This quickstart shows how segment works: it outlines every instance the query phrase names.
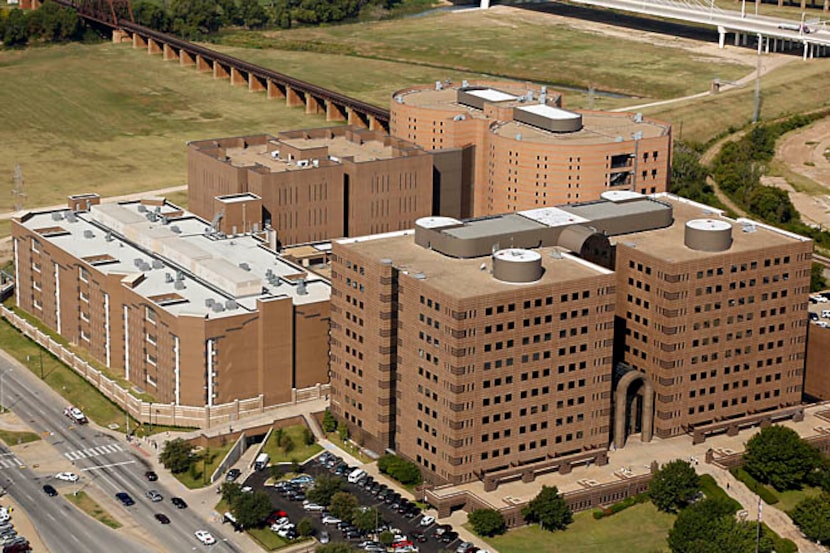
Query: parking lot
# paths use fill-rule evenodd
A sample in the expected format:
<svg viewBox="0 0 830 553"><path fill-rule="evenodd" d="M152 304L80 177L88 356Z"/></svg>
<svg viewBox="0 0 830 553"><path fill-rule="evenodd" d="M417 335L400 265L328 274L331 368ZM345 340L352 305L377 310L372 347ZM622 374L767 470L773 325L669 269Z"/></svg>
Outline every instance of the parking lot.
<svg viewBox="0 0 830 553"><path fill-rule="evenodd" d="M361 507L373 507L379 512L379 525L398 530L415 548L408 550L426 553L437 553L444 550L456 551L462 543L455 532L434 522L423 527L422 522L424 515L410 503L394 494L394 490L383 491L387 487L375 482L375 493L368 484L373 482L371 478L357 483L350 483L347 477L354 468L335 460L329 467L313 459L301 467L302 473L316 478L322 475L333 476L341 480L341 490L353 494L358 500ZM325 512L309 512L304 509L302 487L294 486L281 490L264 484L270 476L268 469L251 474L243 484L257 490L263 490L269 495L275 510L283 510L294 525L304 518L311 519L316 531L315 535L320 536L323 531L327 532L332 542L349 542L356 545L363 542L371 541L371 536L358 535L353 529L350 537L345 537L349 529L340 530L336 524L323 524L322 520ZM440 534L443 530L443 536L435 536L436 532ZM406 548L400 548L396 551L406 551ZM405 511L409 505L409 512L398 512ZM391 497L384 498L384 493ZM477 551L471 547L470 552Z"/></svg>

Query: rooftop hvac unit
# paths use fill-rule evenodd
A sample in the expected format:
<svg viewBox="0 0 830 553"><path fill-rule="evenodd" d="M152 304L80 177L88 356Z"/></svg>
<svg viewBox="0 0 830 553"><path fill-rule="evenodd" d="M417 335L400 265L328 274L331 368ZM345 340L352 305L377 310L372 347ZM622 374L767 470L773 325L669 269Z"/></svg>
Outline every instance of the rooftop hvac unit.
<svg viewBox="0 0 830 553"><path fill-rule="evenodd" d="M615 142L619 143L624 141L622 140L624 140L622 136L618 136L615 138Z"/></svg>
<svg viewBox="0 0 830 553"><path fill-rule="evenodd" d="M157 259L152 260L152 265L153 269L160 269L164 267L164 266L163 262Z"/></svg>
<svg viewBox="0 0 830 553"><path fill-rule="evenodd" d="M401 95L397 95L396 97L395 95L395 101L399 104L403 104L403 99Z"/></svg>
<svg viewBox="0 0 830 553"><path fill-rule="evenodd" d="M177 270L176 273L176 280L179 281L184 281L184 274L181 270Z"/></svg>
<svg viewBox="0 0 830 553"><path fill-rule="evenodd" d="M143 272L145 272L151 270L151 268L150 264L143 261L142 261L139 267L139 269Z"/></svg>
<svg viewBox="0 0 830 553"><path fill-rule="evenodd" d="M170 283L174 282L174 279L171 273L167 272L166 274L165 272L165 281L166 283Z"/></svg>
<svg viewBox="0 0 830 553"><path fill-rule="evenodd" d="M272 269L270 268L269 267L266 271L265 276L270 279L270 277L274 274Z"/></svg>
<svg viewBox="0 0 830 553"><path fill-rule="evenodd" d="M70 223L75 223L77 220L77 218L74 213L70 212L68 212L66 216L66 220Z"/></svg>
<svg viewBox="0 0 830 553"><path fill-rule="evenodd" d="M247 271L251 271L251 268L249 264L245 262L241 262L243 263L239 263L239 267L244 270Z"/></svg>
<svg viewBox="0 0 830 553"><path fill-rule="evenodd" d="M53 212L51 215L52 220L57 221L61 220L62 218L62 216L60 212Z"/></svg>
<svg viewBox="0 0 830 553"><path fill-rule="evenodd" d="M231 299L225 301L225 305L226 309L231 310L238 308L238 304L237 304L236 300Z"/></svg>
<svg viewBox="0 0 830 553"><path fill-rule="evenodd" d="M269 294L269 290L268 288L263 286L261 292L264 296L265 295Z"/></svg>
<svg viewBox="0 0 830 553"><path fill-rule="evenodd" d="M170 229L173 233L178 234L179 234L182 232L180 227L177 225L171 225Z"/></svg>
<svg viewBox="0 0 830 553"><path fill-rule="evenodd" d="M105 237L106 242L110 242L114 239L112 231L108 231Z"/></svg>
<svg viewBox="0 0 830 553"><path fill-rule="evenodd" d="M85 230L84 233L84 237L88 239L94 238L94 233L90 230Z"/></svg>
<svg viewBox="0 0 830 553"><path fill-rule="evenodd" d="M308 293L305 280L305 279L300 278L298 282L296 291L298 295L307 295Z"/></svg>
<svg viewBox="0 0 830 553"><path fill-rule="evenodd" d="M534 97L534 92L531 90L530 89L527 93L527 97L526 95L528 101L533 101Z"/></svg>
<svg viewBox="0 0 830 553"><path fill-rule="evenodd" d="M275 160L279 158L280 151L279 150L275 150L270 153L270 154L273 160L274 158Z"/></svg>
<svg viewBox="0 0 830 553"><path fill-rule="evenodd" d="M469 87L469 82L466 80L462 80L462 87L465 88Z"/></svg>
<svg viewBox="0 0 830 553"><path fill-rule="evenodd" d="M205 302L205 306L210 308L211 307L214 305L215 301L215 299L213 298L206 298L204 304Z"/></svg>
<svg viewBox="0 0 830 553"><path fill-rule="evenodd" d="M147 209L145 205L141 204L140 203L137 207L138 212L143 213L147 212Z"/></svg>
<svg viewBox="0 0 830 553"><path fill-rule="evenodd" d="M317 159L313 159L312 162L312 166L316 168L319 167L319 160Z"/></svg>
<svg viewBox="0 0 830 553"><path fill-rule="evenodd" d="M297 166L300 167L308 167L309 165L309 160L298 160L297 162Z"/></svg>
<svg viewBox="0 0 830 553"><path fill-rule="evenodd" d="M516 134L515 136L515 140L520 141L522 140L522 135L520 134Z"/></svg>
<svg viewBox="0 0 830 553"><path fill-rule="evenodd" d="M134 260L134 264L137 268L138 267L141 265L142 261L142 259L140 258L135 258Z"/></svg>
<svg viewBox="0 0 830 553"><path fill-rule="evenodd" d="M643 114L639 112L638 112L633 116L635 117L633 119L635 123L641 123L643 120Z"/></svg>
<svg viewBox="0 0 830 553"><path fill-rule="evenodd" d="M185 285L183 281L176 281L174 284L174 288L177 290L181 290L185 288Z"/></svg>
<svg viewBox="0 0 830 553"><path fill-rule="evenodd" d="M436 81L435 84L435 90L438 91L442 90L443 89L443 85L441 81Z"/></svg>
<svg viewBox="0 0 830 553"><path fill-rule="evenodd" d="M462 121L466 119L466 116L463 114L459 114L453 117L454 122L455 121Z"/></svg>

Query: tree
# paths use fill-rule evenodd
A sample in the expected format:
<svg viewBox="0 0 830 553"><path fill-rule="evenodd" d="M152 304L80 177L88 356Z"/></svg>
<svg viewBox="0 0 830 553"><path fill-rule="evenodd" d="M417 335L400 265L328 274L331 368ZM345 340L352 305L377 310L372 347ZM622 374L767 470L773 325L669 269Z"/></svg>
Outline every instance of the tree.
<svg viewBox="0 0 830 553"><path fill-rule="evenodd" d="M180 438L166 442L160 455L160 460L163 465L174 474L182 473L187 471L193 463L194 459L192 455L192 445Z"/></svg>
<svg viewBox="0 0 830 553"><path fill-rule="evenodd" d="M330 410L326 408L323 418L322 422L323 430L327 433L333 432L337 430L337 422Z"/></svg>
<svg viewBox="0 0 830 553"><path fill-rule="evenodd" d="M310 445L314 444L316 440L313 434L309 429L308 427L303 427L303 436L304 444L306 445Z"/></svg>
<svg viewBox="0 0 830 553"><path fill-rule="evenodd" d="M297 523L297 531L300 536L305 537L310 536L314 534L315 530L312 520L308 517L305 517Z"/></svg>
<svg viewBox="0 0 830 553"><path fill-rule="evenodd" d="M825 545L830 543L830 495L824 493L819 496L807 498L798 503L790 514L793 521L809 539L820 542Z"/></svg>
<svg viewBox="0 0 830 553"><path fill-rule="evenodd" d="M811 268L811 273L810 292L818 292L827 289L827 281L823 275L823 270L824 268L821 264L813 262Z"/></svg>
<svg viewBox="0 0 830 553"><path fill-rule="evenodd" d="M295 444L293 440L290 435L285 435L282 440L281 445L282 448L285 453L289 453L295 449Z"/></svg>
<svg viewBox="0 0 830 553"><path fill-rule="evenodd" d="M819 455L817 451L801 439L795 431L783 426L774 425L763 429L748 441L744 455L746 471L760 482L770 484L779 490L793 489L801 486L811 472L819 467Z"/></svg>
<svg viewBox="0 0 830 553"><path fill-rule="evenodd" d="M239 11L240 18L246 27L250 29L254 29L263 27L267 21L268 17L265 10L258 0L240 0Z"/></svg>
<svg viewBox="0 0 830 553"><path fill-rule="evenodd" d="M420 467L416 464L391 454L385 454L378 459L378 467L381 472L387 474L396 480L406 485L419 484L422 482L422 476L420 471Z"/></svg>
<svg viewBox="0 0 830 553"><path fill-rule="evenodd" d="M344 423L338 423L338 434L341 441L345 442L349 437L349 431L348 426Z"/></svg>
<svg viewBox="0 0 830 553"><path fill-rule="evenodd" d="M388 547L394 542L394 534L386 529L385 531L381 532L378 537L378 541L382 544Z"/></svg>
<svg viewBox="0 0 830 553"><path fill-rule="evenodd" d="M708 498L681 510L669 534L668 542L672 553L754 553L755 549L757 528L754 523L736 521L734 515L735 511L733 505L721 498ZM772 543L768 536L763 535L759 547L759 553L772 553Z"/></svg>
<svg viewBox="0 0 830 553"><path fill-rule="evenodd" d="M373 508L360 508L353 514L352 522L357 529L367 533L376 529L380 518L377 509Z"/></svg>
<svg viewBox="0 0 830 553"><path fill-rule="evenodd" d="M659 510L667 512L675 512L684 507L692 501L699 490L699 478L689 462L679 459L667 463L654 474L649 484L649 495L652 502Z"/></svg>
<svg viewBox="0 0 830 553"><path fill-rule="evenodd" d="M3 38L3 42L6 47L17 46L22 46L27 43L29 38L28 21L25 11L15 8L10 13L6 20Z"/></svg>
<svg viewBox="0 0 830 553"><path fill-rule="evenodd" d="M302 537L307 537L312 536L315 532L315 528L312 519L309 517L304 517L297 522L296 526L296 530L298 534Z"/></svg>
<svg viewBox="0 0 830 553"><path fill-rule="evenodd" d="M332 514L336 517L344 521L351 522L359 506L359 501L355 496L347 492L337 492L332 498L329 507Z"/></svg>
<svg viewBox="0 0 830 553"><path fill-rule="evenodd" d="M542 528L549 531L563 530L573 521L573 516L572 512L565 502L564 498L560 495L556 486L552 487L544 486L539 494L524 507L521 513L525 520L530 523L539 523Z"/></svg>
<svg viewBox="0 0 830 553"><path fill-rule="evenodd" d="M468 519L473 528L474 532L480 535L489 537L502 534L506 531L506 524L504 518L501 513L493 509L477 509L470 513Z"/></svg>
<svg viewBox="0 0 830 553"><path fill-rule="evenodd" d="M320 475L315 481L313 487L306 492L308 500L323 506L329 506L334 495L341 490L342 484L342 480L333 476Z"/></svg>
<svg viewBox="0 0 830 553"><path fill-rule="evenodd" d="M142 1L133 4L133 11L136 22L141 25L151 28L158 31L165 32L170 31L170 19L168 14L162 7L150 2Z"/></svg>
<svg viewBox="0 0 830 553"><path fill-rule="evenodd" d="M239 524L246 528L256 527L262 524L272 510L272 505L269 497L264 491L257 491L253 493L241 493L233 506L232 511Z"/></svg>
<svg viewBox="0 0 830 553"><path fill-rule="evenodd" d="M224 482L220 487L220 493L223 499L231 509L236 505L237 501L243 494L240 483L234 482Z"/></svg>

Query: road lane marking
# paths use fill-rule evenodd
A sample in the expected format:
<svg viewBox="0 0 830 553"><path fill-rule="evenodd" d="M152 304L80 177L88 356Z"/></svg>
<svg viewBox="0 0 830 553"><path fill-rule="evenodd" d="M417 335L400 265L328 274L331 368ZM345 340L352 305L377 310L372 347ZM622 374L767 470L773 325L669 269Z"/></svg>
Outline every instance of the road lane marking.
<svg viewBox="0 0 830 553"><path fill-rule="evenodd" d="M104 465L97 465L80 469L82 471L88 471L95 470L112 467L126 465L135 463L134 459L129 461L126 461L117 463L113 463Z"/></svg>

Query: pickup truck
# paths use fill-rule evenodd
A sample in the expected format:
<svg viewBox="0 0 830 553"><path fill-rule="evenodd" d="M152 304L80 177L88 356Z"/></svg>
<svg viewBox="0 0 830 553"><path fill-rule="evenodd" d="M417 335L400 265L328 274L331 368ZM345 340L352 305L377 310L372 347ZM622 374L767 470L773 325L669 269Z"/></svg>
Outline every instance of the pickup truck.
<svg viewBox="0 0 830 553"><path fill-rule="evenodd" d="M88 420L81 410L73 406L69 406L64 409L64 414L73 421L78 424L87 424Z"/></svg>

